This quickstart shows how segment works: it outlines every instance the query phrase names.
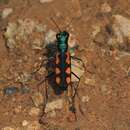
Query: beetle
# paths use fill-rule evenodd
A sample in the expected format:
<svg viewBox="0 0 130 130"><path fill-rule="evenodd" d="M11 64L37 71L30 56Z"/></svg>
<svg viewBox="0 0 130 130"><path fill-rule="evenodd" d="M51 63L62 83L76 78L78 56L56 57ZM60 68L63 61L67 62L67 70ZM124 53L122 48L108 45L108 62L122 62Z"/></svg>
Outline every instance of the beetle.
<svg viewBox="0 0 130 130"><path fill-rule="evenodd" d="M69 107L68 108L71 113L73 113L74 117L74 120L77 120L76 115L75 103L74 99L76 94L77 94L77 88L79 84L79 81L78 84L76 87L73 87L71 79L71 75L74 75L80 82L80 78L73 72L72 73L71 65L71 61L72 59L80 61L83 63L84 62L80 59L76 57L72 56L71 55L68 48L68 44L69 34L66 30L62 31L60 29L53 19L52 19L53 21L56 25L59 30L59 31L56 35L56 43L57 51L54 57L51 57L47 59L43 60L40 66L35 72L36 72L41 68L44 61L53 61L55 64L54 71L50 73L42 80L38 83L38 86L47 80L52 76L54 76L55 80L55 84L57 88L64 92L65 91L67 92L68 102ZM46 100L44 102L43 113L42 117L44 117L46 104L47 104L48 94L47 89L48 89L46 85L45 84ZM84 67L84 64L83 65Z"/></svg>

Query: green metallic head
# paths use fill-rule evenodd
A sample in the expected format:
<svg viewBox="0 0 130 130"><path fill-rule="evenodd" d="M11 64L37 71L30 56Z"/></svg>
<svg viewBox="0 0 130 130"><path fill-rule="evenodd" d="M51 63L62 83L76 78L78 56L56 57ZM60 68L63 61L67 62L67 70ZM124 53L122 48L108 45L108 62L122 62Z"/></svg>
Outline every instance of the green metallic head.
<svg viewBox="0 0 130 130"><path fill-rule="evenodd" d="M66 52L68 48L68 43L69 33L67 31L63 31L59 33L56 35L57 41L58 46L57 44L58 47L58 50L62 52Z"/></svg>

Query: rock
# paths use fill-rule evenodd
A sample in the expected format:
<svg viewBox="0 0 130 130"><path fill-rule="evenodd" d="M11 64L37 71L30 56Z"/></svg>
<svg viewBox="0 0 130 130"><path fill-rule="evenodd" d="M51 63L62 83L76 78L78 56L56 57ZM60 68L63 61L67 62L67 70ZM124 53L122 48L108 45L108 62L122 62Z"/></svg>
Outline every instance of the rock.
<svg viewBox="0 0 130 130"><path fill-rule="evenodd" d="M16 130L14 128L10 127L5 127L0 130Z"/></svg>
<svg viewBox="0 0 130 130"><path fill-rule="evenodd" d="M61 99L60 99L47 103L45 110L46 114L47 113L56 109L62 109L63 107L63 100Z"/></svg>
<svg viewBox="0 0 130 130"><path fill-rule="evenodd" d="M75 36L70 33L68 44L70 48L74 48L77 47L77 41L75 37Z"/></svg>
<svg viewBox="0 0 130 130"><path fill-rule="evenodd" d="M52 43L54 43L56 40L56 32L52 30L49 30L45 35L45 43L46 45Z"/></svg>
<svg viewBox="0 0 130 130"><path fill-rule="evenodd" d="M40 113L40 109L35 107L34 107L30 109L29 114L31 116L38 116Z"/></svg>
<svg viewBox="0 0 130 130"><path fill-rule="evenodd" d="M103 95L106 95L108 93L108 89L106 84L102 84L101 87L101 91Z"/></svg>
<svg viewBox="0 0 130 130"><path fill-rule="evenodd" d="M32 100L35 106L37 107L41 105L43 105L44 101L44 99L43 95L39 92L35 93L32 97Z"/></svg>
<svg viewBox="0 0 130 130"><path fill-rule="evenodd" d="M46 28L46 27L47 26L43 25L37 21L36 21L29 19L25 18L27 19L21 20L23 19L18 19L17 21L8 23L8 25L5 33L4 34L6 42L6 46L10 49L18 48L21 49L22 44L29 43L33 46L31 47L33 48L39 49L40 46L40 50L41 49L43 42L43 36L42 38L41 33L45 32ZM29 42L28 38L32 40L33 41L35 42L32 44ZM31 36L34 36L35 34L40 36L40 37L36 39L37 38ZM33 34L34 32L34 35Z"/></svg>
<svg viewBox="0 0 130 130"><path fill-rule="evenodd" d="M30 81L32 79L32 75L30 73L26 72L21 72L23 73L19 75L16 80L19 82L24 83Z"/></svg>
<svg viewBox="0 0 130 130"><path fill-rule="evenodd" d="M42 46L43 42L39 39L35 39L32 44L32 49L37 50L42 50L43 44Z"/></svg>
<svg viewBox="0 0 130 130"><path fill-rule="evenodd" d="M35 32L45 32L47 27L46 25L40 24L36 24L35 30L37 31Z"/></svg>
<svg viewBox="0 0 130 130"><path fill-rule="evenodd" d="M28 130L40 130L40 125L38 121L34 121L30 123L29 123L26 128Z"/></svg>
<svg viewBox="0 0 130 130"><path fill-rule="evenodd" d="M97 33L94 39L94 42L98 44L100 46L106 45L104 44L106 43L108 39L104 33L103 32L99 32L98 35Z"/></svg>
<svg viewBox="0 0 130 130"><path fill-rule="evenodd" d="M6 41L6 46L10 49L12 49L16 47L16 43L14 39L14 38L17 33L16 28L17 30L17 24L15 23L9 23L7 27L6 32L4 34Z"/></svg>
<svg viewBox="0 0 130 130"><path fill-rule="evenodd" d="M15 93L19 92L19 88L14 86L10 86L5 88L4 87L3 92L4 94L10 96L8 95L17 94Z"/></svg>
<svg viewBox="0 0 130 130"><path fill-rule="evenodd" d="M107 13L111 12L112 9L111 9L110 5L106 2L102 4L101 7L101 12L103 13Z"/></svg>
<svg viewBox="0 0 130 130"><path fill-rule="evenodd" d="M8 23L8 25L6 31L4 35L6 38L13 38L17 33L17 24L15 23Z"/></svg>
<svg viewBox="0 0 130 130"><path fill-rule="evenodd" d="M92 36L95 37L101 30L101 29L100 25L93 25L92 27L93 29Z"/></svg>
<svg viewBox="0 0 130 130"><path fill-rule="evenodd" d="M85 78L85 83L86 85L95 86L96 84L96 83L95 79L93 79Z"/></svg>
<svg viewBox="0 0 130 130"><path fill-rule="evenodd" d="M84 69L82 62L77 60L72 59L71 61L72 65L71 63L72 71L73 72L79 77L79 78L83 75L85 70ZM73 74L71 74L72 78L72 82L79 81Z"/></svg>
<svg viewBox="0 0 130 130"><path fill-rule="evenodd" d="M22 125L22 126L26 126L30 123L26 120L23 120Z"/></svg>
<svg viewBox="0 0 130 130"><path fill-rule="evenodd" d="M40 3L43 3L41 4L51 2L54 0L40 0Z"/></svg>
<svg viewBox="0 0 130 130"><path fill-rule="evenodd" d="M113 39L117 41L114 43L113 44L119 48L119 46L120 46L124 47L125 45L125 47L130 46L130 19L127 18L122 16L123 15L114 15L113 17L114 19L112 27L115 37ZM125 41L127 38L127 42ZM115 45L116 44L118 45Z"/></svg>
<svg viewBox="0 0 130 130"><path fill-rule="evenodd" d="M25 94L30 92L30 88L27 86L21 86L20 91L22 94Z"/></svg>
<svg viewBox="0 0 130 130"><path fill-rule="evenodd" d="M22 110L22 106L16 106L14 110L14 111L16 114L21 112Z"/></svg>
<svg viewBox="0 0 130 130"><path fill-rule="evenodd" d="M117 36L120 35L121 35L121 32L123 36L130 36L129 33L130 35L130 19L126 19L128 18L121 16L123 15L114 15L113 18L114 16L114 21L113 28Z"/></svg>
<svg viewBox="0 0 130 130"><path fill-rule="evenodd" d="M81 102L82 101L84 103L88 102L90 100L89 96L82 96Z"/></svg>
<svg viewBox="0 0 130 130"><path fill-rule="evenodd" d="M2 13L1 17L4 19L8 17L13 11L13 9L11 8L5 8Z"/></svg>
<svg viewBox="0 0 130 130"><path fill-rule="evenodd" d="M47 113L49 114L47 116L51 118L57 117L56 116L56 111L54 110Z"/></svg>
<svg viewBox="0 0 130 130"><path fill-rule="evenodd" d="M6 43L6 47L10 49L11 50L15 48L16 46L16 41L15 43L14 39L8 39Z"/></svg>

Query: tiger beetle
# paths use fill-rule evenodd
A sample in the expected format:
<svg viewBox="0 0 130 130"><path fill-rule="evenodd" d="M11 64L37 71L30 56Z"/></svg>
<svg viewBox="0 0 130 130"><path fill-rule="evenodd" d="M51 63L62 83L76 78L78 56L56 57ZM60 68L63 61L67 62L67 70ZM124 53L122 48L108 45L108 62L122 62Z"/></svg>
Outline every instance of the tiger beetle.
<svg viewBox="0 0 130 130"><path fill-rule="evenodd" d="M64 92L65 91L67 92L68 108L69 112L73 115L75 121L76 120L77 120L76 114L75 101L75 95L77 95L78 97L77 90L77 89L79 85L80 79L73 71L72 73L71 66L71 59L75 60L80 61L83 63L83 67L85 67L83 61L79 58L72 56L71 56L69 51L68 46L69 33L66 31L62 31L56 23L54 19L51 19L55 24L57 27L59 31L60 32L56 34L56 43L57 51L54 57L49 57L51 58L45 59L43 60L40 66L35 72L36 72L41 68L44 61L53 61L55 64L54 71L50 73L42 80L38 83L38 86L44 82L45 82L50 78L54 76L55 83L56 87L60 89L60 90ZM43 114L41 118L41 123L42 121L43 123L42 118L44 119L45 112L45 108L47 103L48 95L47 85L44 86L45 91L45 95L46 97L44 103L43 110ZM71 74L75 76L78 80L78 83L76 87L75 88L72 84L71 78Z"/></svg>

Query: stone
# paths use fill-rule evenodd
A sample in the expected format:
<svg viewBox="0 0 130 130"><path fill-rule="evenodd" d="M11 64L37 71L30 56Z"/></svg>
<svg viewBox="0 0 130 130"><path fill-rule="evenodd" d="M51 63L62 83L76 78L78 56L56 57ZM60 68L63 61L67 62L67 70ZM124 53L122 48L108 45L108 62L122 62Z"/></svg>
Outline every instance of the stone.
<svg viewBox="0 0 130 130"><path fill-rule="evenodd" d="M48 3L54 1L52 0L40 0L40 3L44 4L42 3Z"/></svg>
<svg viewBox="0 0 130 130"><path fill-rule="evenodd" d="M112 28L113 28L114 33L116 37L117 42L122 43L124 42L124 39L123 38L125 37L129 39L130 41L130 19L127 18L121 15L114 15L113 17L114 19Z"/></svg>
<svg viewBox="0 0 130 130"><path fill-rule="evenodd" d="M41 40L39 39L35 39L32 44L32 49L37 50L42 50L42 44L43 44Z"/></svg>
<svg viewBox="0 0 130 130"><path fill-rule="evenodd" d="M52 43L54 43L56 40L56 32L52 30L48 30L50 31L46 32L45 37L45 41L44 41L46 45Z"/></svg>
<svg viewBox="0 0 130 130"><path fill-rule="evenodd" d="M35 107L32 107L29 112L29 115L32 116L38 116L40 113L40 109Z"/></svg>
<svg viewBox="0 0 130 130"><path fill-rule="evenodd" d="M48 115L47 116L52 118L56 117L56 111L55 110L48 112Z"/></svg>
<svg viewBox="0 0 130 130"><path fill-rule="evenodd" d="M50 112L56 109L62 109L63 107L63 100L61 99L57 99L57 100L47 103L45 110L46 113Z"/></svg>
<svg viewBox="0 0 130 130"><path fill-rule="evenodd" d="M84 103L90 102L88 101L90 100L89 96L82 96L81 102L82 101Z"/></svg>
<svg viewBox="0 0 130 130"><path fill-rule="evenodd" d="M108 88L106 84L102 84L101 87L101 91L103 95L106 95L108 92Z"/></svg>
<svg viewBox="0 0 130 130"><path fill-rule="evenodd" d="M69 41L68 39L68 44L70 48L75 48L77 45L77 41L75 37L76 36L73 36L70 32Z"/></svg>
<svg viewBox="0 0 130 130"><path fill-rule="evenodd" d="M114 18L114 23L115 27L119 28L121 32L122 32L124 36L129 36L130 32L130 19L127 18L121 15L115 15L113 16Z"/></svg>
<svg viewBox="0 0 130 130"><path fill-rule="evenodd" d="M22 126L26 126L30 123L26 120L23 120L22 125Z"/></svg>
<svg viewBox="0 0 130 130"><path fill-rule="evenodd" d="M86 85L95 86L96 84L96 83L95 79L85 78L85 83Z"/></svg>
<svg viewBox="0 0 130 130"><path fill-rule="evenodd" d="M10 127L5 127L0 130L16 130L14 128Z"/></svg>
<svg viewBox="0 0 130 130"><path fill-rule="evenodd" d="M13 11L13 9L11 8L5 8L2 13L1 17L4 19L8 17Z"/></svg>
<svg viewBox="0 0 130 130"><path fill-rule="evenodd" d="M40 130L40 125L38 121L34 121L32 122L31 122L27 125L26 129L29 130Z"/></svg>
<svg viewBox="0 0 130 130"><path fill-rule="evenodd" d="M47 27L46 25L40 24L36 24L36 28L35 26L37 32L45 32Z"/></svg>
<svg viewBox="0 0 130 130"><path fill-rule="evenodd" d="M22 82L20 83L24 83L30 81L32 79L32 75L30 73L26 72L21 72L23 73L19 75L17 79L17 81Z"/></svg>
<svg viewBox="0 0 130 130"><path fill-rule="evenodd" d="M19 92L19 88L14 86L9 86L3 89L3 93L8 96L14 94L18 93Z"/></svg>
<svg viewBox="0 0 130 130"><path fill-rule="evenodd" d="M44 101L44 97L43 96L40 92L35 92L37 93L34 93L33 97L32 95L32 100L35 106L38 107L41 105L43 105Z"/></svg>
<svg viewBox="0 0 130 130"><path fill-rule="evenodd" d="M22 110L22 106L18 105L20 106L15 107L14 111L16 114L21 112Z"/></svg>
<svg viewBox="0 0 130 130"><path fill-rule="evenodd" d="M106 2L102 4L101 7L101 12L103 13L107 13L111 12L112 9L111 9L110 5Z"/></svg>
<svg viewBox="0 0 130 130"><path fill-rule="evenodd" d="M92 27L93 29L92 36L95 37L101 30L101 29L100 25L93 25Z"/></svg>
<svg viewBox="0 0 130 130"><path fill-rule="evenodd" d="M11 50L15 48L16 47L16 43L14 39L10 38L12 39L8 39L6 43L7 48L9 48Z"/></svg>
<svg viewBox="0 0 130 130"><path fill-rule="evenodd" d="M17 24L15 23L8 23L8 24L5 34L4 33L5 38L10 39L8 38L12 39L17 33Z"/></svg>
<svg viewBox="0 0 130 130"><path fill-rule="evenodd" d="M47 27L43 25L37 21L31 20L33 19L29 19L25 18L27 19L22 20L24 19L18 19L17 21L13 22L9 22L7 27L6 28L6 32L5 30L4 37L6 42L6 46L10 49L18 48L21 49L22 44L24 44L28 43L32 45L32 48L36 49L40 49L44 46L42 45L43 43L43 36L42 38L41 33L45 32L46 28ZM40 36L40 37L36 39L35 37L32 37L34 33L35 36L35 34L39 36ZM30 35L30 39L34 42L33 43L28 40L28 38Z"/></svg>

